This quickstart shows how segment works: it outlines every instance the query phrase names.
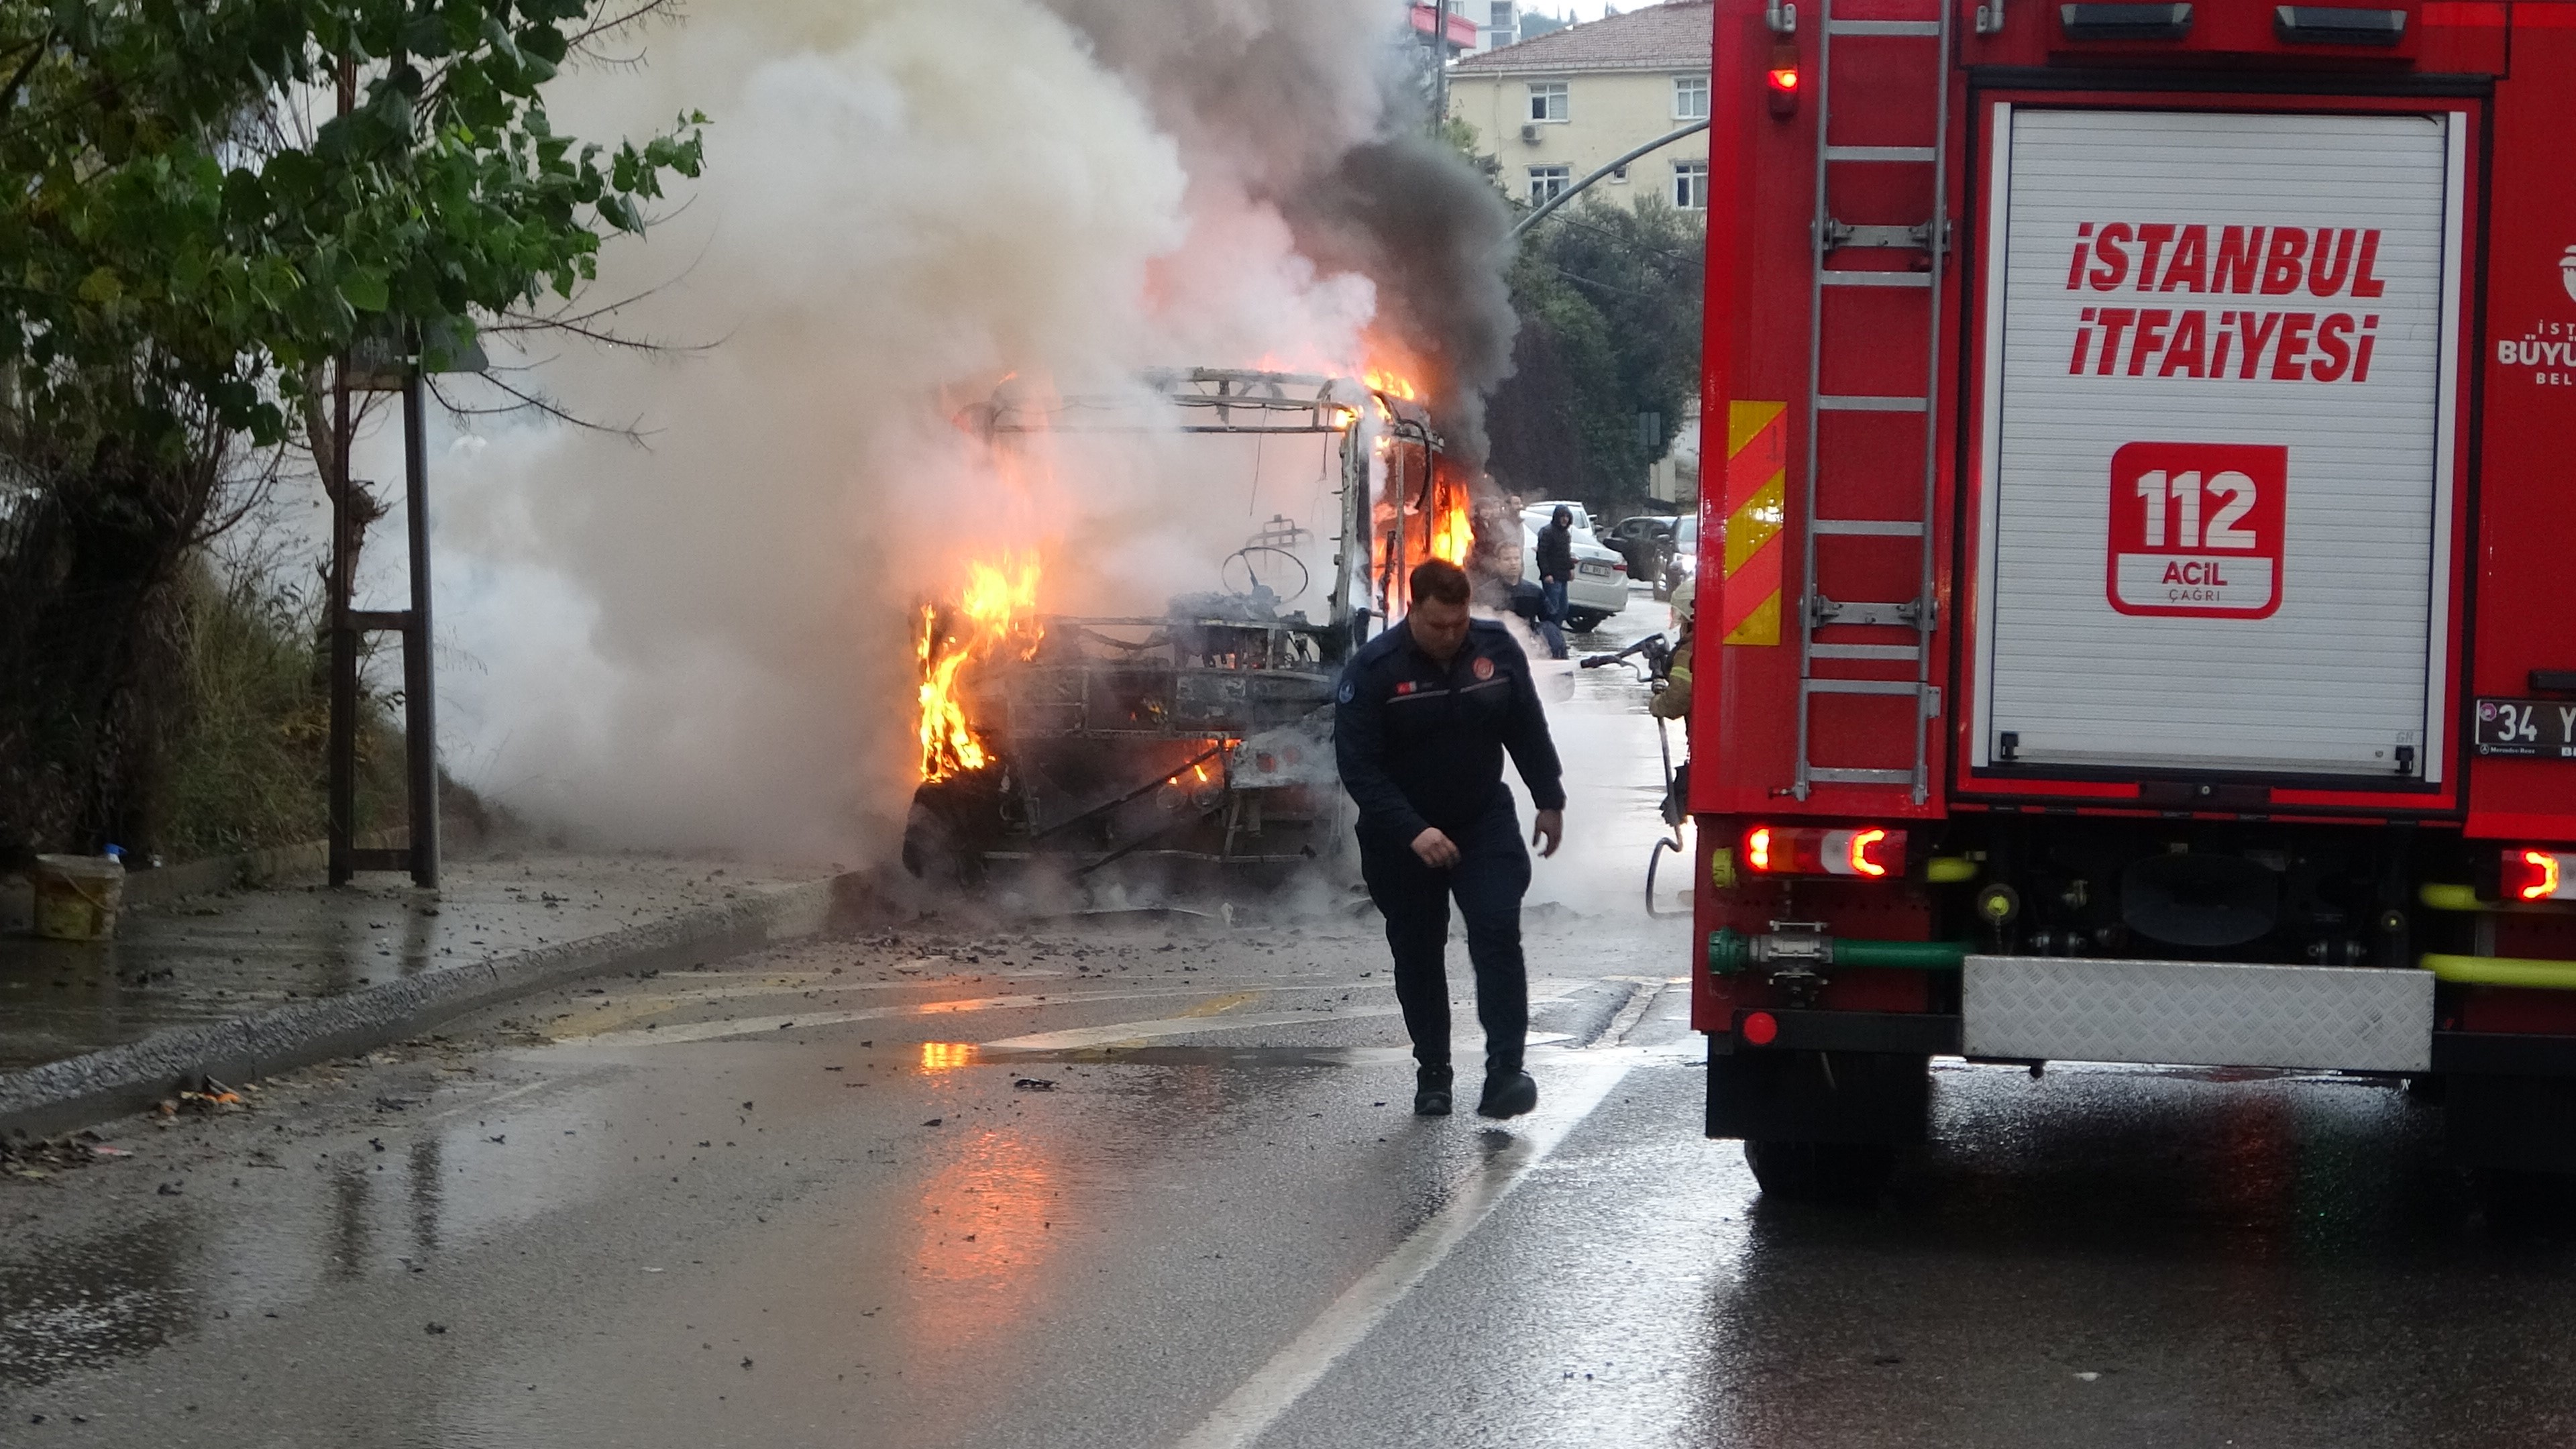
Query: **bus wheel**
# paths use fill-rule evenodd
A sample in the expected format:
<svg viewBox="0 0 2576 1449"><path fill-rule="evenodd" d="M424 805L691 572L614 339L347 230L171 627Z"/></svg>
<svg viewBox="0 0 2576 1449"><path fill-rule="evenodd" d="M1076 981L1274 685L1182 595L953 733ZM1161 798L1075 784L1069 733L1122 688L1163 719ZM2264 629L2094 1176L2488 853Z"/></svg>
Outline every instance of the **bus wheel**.
<svg viewBox="0 0 2576 1449"><path fill-rule="evenodd" d="M911 807L901 847L901 863L910 874L938 886L968 889L980 883L985 871L981 855L970 847L957 825L939 811L917 800Z"/></svg>

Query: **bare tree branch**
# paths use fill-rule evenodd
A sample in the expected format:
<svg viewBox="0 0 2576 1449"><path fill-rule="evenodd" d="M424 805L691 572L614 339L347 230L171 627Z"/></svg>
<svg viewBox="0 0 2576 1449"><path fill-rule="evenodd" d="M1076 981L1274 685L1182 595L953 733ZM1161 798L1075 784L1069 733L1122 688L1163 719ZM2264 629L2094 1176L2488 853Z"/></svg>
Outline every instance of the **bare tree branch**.
<svg viewBox="0 0 2576 1449"><path fill-rule="evenodd" d="M432 377L428 389L444 409L457 416L496 416L532 411L587 431L621 438L640 448L647 447L647 440L652 434L641 428L641 418L625 426L603 424L578 416L544 395L519 389L487 372L479 375L481 381L514 399L510 404L486 407L470 406L458 402Z"/></svg>

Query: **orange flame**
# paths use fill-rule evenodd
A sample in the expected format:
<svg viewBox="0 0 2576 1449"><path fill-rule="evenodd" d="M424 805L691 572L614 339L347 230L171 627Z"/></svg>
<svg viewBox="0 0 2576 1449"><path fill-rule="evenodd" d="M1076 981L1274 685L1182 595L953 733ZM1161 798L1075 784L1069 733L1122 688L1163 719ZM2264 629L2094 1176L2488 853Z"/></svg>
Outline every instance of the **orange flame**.
<svg viewBox="0 0 2576 1449"><path fill-rule="evenodd" d="M920 779L927 784L988 767L993 757L968 716L960 679L968 667L1017 642L1023 655L1034 651L1041 627L1035 617L1040 568L1037 558L1004 553L998 562L971 561L956 606L946 610L926 603L922 609L914 648L920 669L919 706Z"/></svg>
<svg viewBox="0 0 2576 1449"><path fill-rule="evenodd" d="M1433 527L1430 543L1431 555L1455 565L1464 565L1473 543L1473 529L1464 489L1453 486L1441 489L1441 503Z"/></svg>
<svg viewBox="0 0 2576 1449"><path fill-rule="evenodd" d="M1371 390L1408 401L1420 401L1419 393L1412 382L1394 373L1378 368L1371 368L1364 373L1364 381Z"/></svg>

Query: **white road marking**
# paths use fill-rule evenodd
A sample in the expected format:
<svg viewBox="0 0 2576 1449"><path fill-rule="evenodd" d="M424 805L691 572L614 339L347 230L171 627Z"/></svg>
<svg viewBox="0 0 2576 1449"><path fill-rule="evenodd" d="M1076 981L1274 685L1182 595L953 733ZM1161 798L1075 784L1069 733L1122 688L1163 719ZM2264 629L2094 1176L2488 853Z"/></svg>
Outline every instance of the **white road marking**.
<svg viewBox="0 0 2576 1449"><path fill-rule="evenodd" d="M1307 1025L1400 1014L1401 1007L1392 1002L1382 1005L1342 1007L1328 1012L1298 1012L1239 1017L1185 1017L1131 1022L1030 1034L982 1044L986 1051L1055 1051L1114 1045L1213 1030L1235 1030L1254 1027ZM1531 1004L1563 1000L1587 982L1550 983L1556 989L1532 993ZM1565 1040L1562 1035L1528 1039L1530 1044ZM1356 987L1391 986L1392 982L1362 981Z"/></svg>
<svg viewBox="0 0 2576 1449"><path fill-rule="evenodd" d="M564 1084L551 1080L542 1080L522 1084L428 1114L423 1120L432 1122L448 1120L470 1111L484 1111L504 1102Z"/></svg>
<svg viewBox="0 0 2576 1449"><path fill-rule="evenodd" d="M677 1024L648 1030L636 1029L556 1038L556 1045L610 1047L713 1040L771 1032L792 1027L819 1027L900 1017L920 1017L990 1010L1079 1005L1090 1002L1200 995L1199 991L1149 991L1143 992L1002 996Z"/></svg>
<svg viewBox="0 0 2576 1449"><path fill-rule="evenodd" d="M1391 1003L1381 1006L1349 1007L1329 1012L1309 1011L1238 1017L1186 1017L1121 1023L1030 1034L982 1044L987 1051L1048 1051L1076 1049L1214 1031L1233 1031L1247 1028L1328 1024L1336 1021L1395 1015L1401 1009Z"/></svg>
<svg viewBox="0 0 2576 1449"><path fill-rule="evenodd" d="M1514 1143L1481 1166L1449 1202L1335 1300L1314 1321L1176 1443L1173 1449L1246 1449L1276 1423L1419 1284L1610 1094L1631 1068L1628 1063L1595 1059L1560 1076L1551 1072L1547 1099Z"/></svg>

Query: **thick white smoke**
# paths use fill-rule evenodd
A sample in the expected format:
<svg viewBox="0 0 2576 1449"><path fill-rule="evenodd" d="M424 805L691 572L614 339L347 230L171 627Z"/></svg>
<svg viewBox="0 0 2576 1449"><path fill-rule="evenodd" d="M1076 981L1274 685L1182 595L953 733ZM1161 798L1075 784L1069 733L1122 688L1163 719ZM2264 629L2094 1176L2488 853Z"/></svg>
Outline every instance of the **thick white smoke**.
<svg viewBox="0 0 2576 1449"><path fill-rule="evenodd" d="M1043 535L1055 540L1047 606L1158 608L1161 593L1214 586L1213 559L1252 531L1246 517L1311 508L1318 457L1290 448L1262 456L1280 492L1263 505L1167 443L1120 467L1069 457L1053 478L1016 481L957 416L1013 373L1066 391L1111 386L1154 363L1311 366L1359 356L1381 294L1352 249L1314 246L1337 219L1302 203L1390 124L1380 96L1399 6L1387 0L732 0L645 36L643 66L571 75L553 98L558 125L584 137L649 132L689 107L709 113L706 173L644 241L611 243L596 298L656 289L612 321L618 332L703 349L649 355L548 341L530 381L582 417L644 429L646 446L537 419L484 420L434 461L445 750L452 769L531 816L605 840L882 857L892 852L911 784L912 690L903 601L954 590L961 561Z"/></svg>

